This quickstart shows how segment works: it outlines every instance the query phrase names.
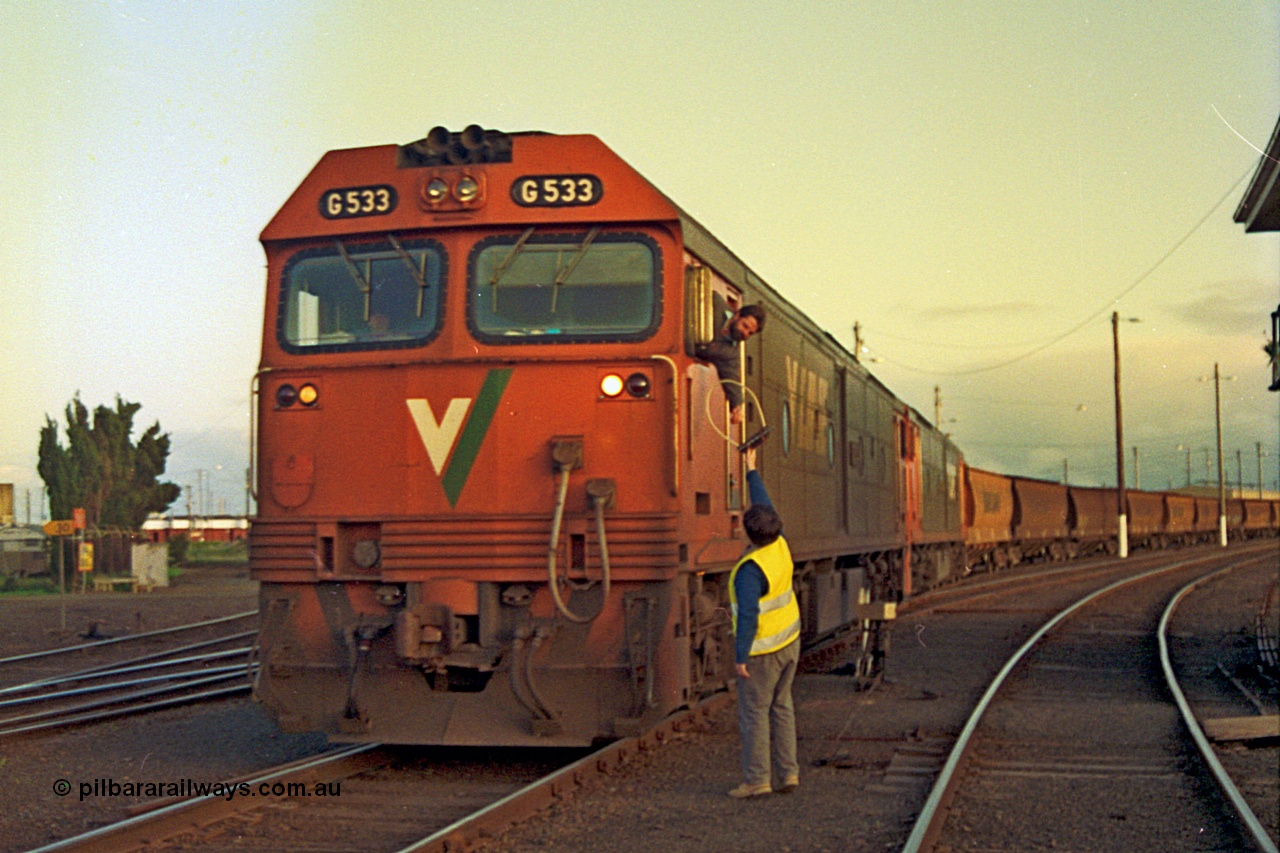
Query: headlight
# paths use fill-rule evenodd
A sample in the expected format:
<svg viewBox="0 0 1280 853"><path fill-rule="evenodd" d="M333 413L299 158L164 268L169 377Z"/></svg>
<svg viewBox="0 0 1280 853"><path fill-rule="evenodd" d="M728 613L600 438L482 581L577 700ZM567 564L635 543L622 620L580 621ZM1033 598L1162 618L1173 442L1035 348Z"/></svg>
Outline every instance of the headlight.
<svg viewBox="0 0 1280 853"><path fill-rule="evenodd" d="M609 374L602 378L600 386L602 394L607 397L616 397L622 392L624 385L622 377L616 374Z"/></svg>
<svg viewBox="0 0 1280 853"><path fill-rule="evenodd" d="M464 203L468 203L474 200L479 192L479 185L475 179L468 176L463 176L458 182L455 188L455 195L458 200Z"/></svg>
<svg viewBox="0 0 1280 853"><path fill-rule="evenodd" d="M626 378L625 385L626 391L632 396L638 398L647 398L650 394L651 386L650 379L645 374L637 372Z"/></svg>
<svg viewBox="0 0 1280 853"><path fill-rule="evenodd" d="M437 177L430 180L425 186L423 190L423 196L430 204L436 204L444 200L448 194L448 184L442 179Z"/></svg>
<svg viewBox="0 0 1280 853"><path fill-rule="evenodd" d="M308 407L315 405L318 399L318 390L315 385L308 383L301 386L297 393L297 398L299 402Z"/></svg>
<svg viewBox="0 0 1280 853"><path fill-rule="evenodd" d="M299 398L296 390L292 385L284 384L277 389L275 397L277 406L281 408L286 408L291 407Z"/></svg>

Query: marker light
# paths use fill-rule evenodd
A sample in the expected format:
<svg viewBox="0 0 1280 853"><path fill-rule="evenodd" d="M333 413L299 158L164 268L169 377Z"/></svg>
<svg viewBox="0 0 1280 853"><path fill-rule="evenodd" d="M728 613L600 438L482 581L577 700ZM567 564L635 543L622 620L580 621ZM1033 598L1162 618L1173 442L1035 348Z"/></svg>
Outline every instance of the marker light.
<svg viewBox="0 0 1280 853"><path fill-rule="evenodd" d="M281 408L287 408L293 405L297 401L298 397L296 389L291 385L287 384L282 384L277 390L275 395L277 406Z"/></svg>
<svg viewBox="0 0 1280 853"><path fill-rule="evenodd" d="M643 373L637 372L627 377L625 384L625 388L630 395L637 398L645 398L649 396L651 384L649 378Z"/></svg>
<svg viewBox="0 0 1280 853"><path fill-rule="evenodd" d="M436 204L444 200L448 194L448 184L442 179L437 177L430 180L425 186L423 190L423 196L430 204Z"/></svg>
<svg viewBox="0 0 1280 853"><path fill-rule="evenodd" d="M301 386L297 393L297 399L305 406L314 406L318 399L318 389L312 384L308 383Z"/></svg>
<svg viewBox="0 0 1280 853"><path fill-rule="evenodd" d="M612 398L617 396L622 392L624 385L622 377L616 374L608 374L601 381L601 391L604 396Z"/></svg>
<svg viewBox="0 0 1280 853"><path fill-rule="evenodd" d="M478 194L480 188L478 182L473 178L469 176L464 176L458 182L454 191L456 198L463 203L468 203L474 200Z"/></svg>

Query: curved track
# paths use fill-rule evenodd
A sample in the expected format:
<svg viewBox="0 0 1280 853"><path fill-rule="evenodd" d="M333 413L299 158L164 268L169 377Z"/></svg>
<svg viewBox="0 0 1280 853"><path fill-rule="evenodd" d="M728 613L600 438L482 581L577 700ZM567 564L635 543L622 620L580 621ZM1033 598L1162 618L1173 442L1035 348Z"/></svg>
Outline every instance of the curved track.
<svg viewBox="0 0 1280 853"><path fill-rule="evenodd" d="M1229 558L1217 555L1183 560L1106 585L1058 613L1025 642L994 679L965 726L932 789L904 849L1011 850L1050 849L1130 850L1251 849L1249 817L1233 818L1232 796L1217 792L1161 679L1154 638L1164 604L1187 579L1215 571ZM1271 554L1258 558L1231 556L1232 566L1275 558ZM1260 839L1258 849L1276 849Z"/></svg>

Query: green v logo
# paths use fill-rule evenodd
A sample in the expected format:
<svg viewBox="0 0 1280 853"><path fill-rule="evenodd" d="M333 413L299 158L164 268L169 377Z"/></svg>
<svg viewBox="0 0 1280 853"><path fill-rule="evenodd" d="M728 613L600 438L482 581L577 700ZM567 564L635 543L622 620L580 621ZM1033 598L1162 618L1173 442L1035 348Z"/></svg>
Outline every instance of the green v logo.
<svg viewBox="0 0 1280 853"><path fill-rule="evenodd" d="M469 475L511 374L512 368L489 370L474 403L471 398L452 398L440 419L436 418L428 400L421 398L406 399L406 403L435 472L440 476L450 507L455 506Z"/></svg>

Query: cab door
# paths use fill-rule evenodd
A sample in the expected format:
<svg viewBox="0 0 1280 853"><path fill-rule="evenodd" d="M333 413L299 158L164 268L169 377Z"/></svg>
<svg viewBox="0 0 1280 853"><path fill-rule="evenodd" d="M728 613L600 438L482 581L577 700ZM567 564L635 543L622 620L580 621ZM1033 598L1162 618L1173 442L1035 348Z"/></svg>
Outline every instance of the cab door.
<svg viewBox="0 0 1280 853"><path fill-rule="evenodd" d="M912 422L908 411L904 409L895 415L898 469L898 503L904 539L902 589L904 597L909 597L912 593L911 551L913 542L920 538L921 508L921 482L919 440L919 427Z"/></svg>

